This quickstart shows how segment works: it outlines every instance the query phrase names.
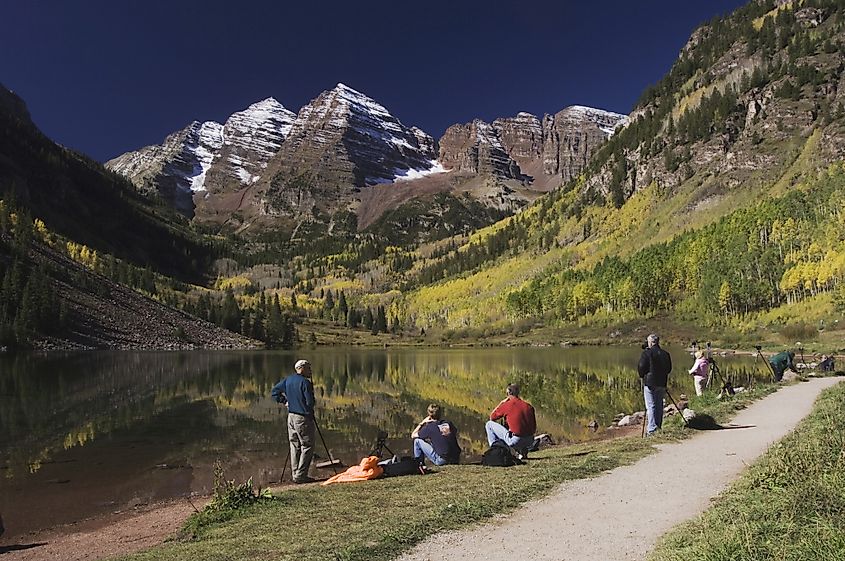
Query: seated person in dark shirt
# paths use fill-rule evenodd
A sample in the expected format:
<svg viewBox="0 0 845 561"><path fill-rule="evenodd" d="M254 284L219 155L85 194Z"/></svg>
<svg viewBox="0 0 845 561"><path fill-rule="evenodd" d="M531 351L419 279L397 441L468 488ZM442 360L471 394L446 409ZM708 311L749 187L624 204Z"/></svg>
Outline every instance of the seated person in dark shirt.
<svg viewBox="0 0 845 561"><path fill-rule="evenodd" d="M821 360L818 365L819 369L824 372L832 372L835 367L835 358L832 356L822 355Z"/></svg>
<svg viewBox="0 0 845 561"><path fill-rule="evenodd" d="M441 466L447 464L459 464L461 450L457 441L457 429L451 422L441 419L442 412L440 406L436 404L430 404L427 410L428 416L419 423L412 433L414 456L422 465L426 457L436 465Z"/></svg>

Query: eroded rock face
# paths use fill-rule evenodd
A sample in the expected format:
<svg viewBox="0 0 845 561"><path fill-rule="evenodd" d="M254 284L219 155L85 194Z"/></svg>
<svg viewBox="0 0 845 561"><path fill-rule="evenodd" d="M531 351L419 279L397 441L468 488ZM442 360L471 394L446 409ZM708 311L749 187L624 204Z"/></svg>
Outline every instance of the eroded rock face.
<svg viewBox="0 0 845 561"><path fill-rule="evenodd" d="M339 84L333 89L323 93L300 110L287 140L274 160L280 168L309 173L319 178L344 182L359 187L392 181L432 170L436 156L434 139L419 129L406 127L384 107L365 95L343 84Z"/></svg>
<svg viewBox="0 0 845 561"><path fill-rule="evenodd" d="M263 199L261 213L270 215L301 214L313 217L316 212L331 213L347 209L354 204L356 192L366 186L405 181L445 171L436 160L437 144L433 138L416 127L406 127L384 107L369 97L343 84L338 84L334 89L324 92L300 111L285 142L270 164L262 188L266 193Z"/></svg>
<svg viewBox="0 0 845 561"><path fill-rule="evenodd" d="M543 120L543 150L542 154L543 170L547 175L560 176L563 183L578 176L584 169L595 150L613 134L617 127L625 123L626 119L623 115L583 106L571 106L552 116L546 115Z"/></svg>
<svg viewBox="0 0 845 561"><path fill-rule="evenodd" d="M213 121L193 122L184 129L168 136L162 144L150 146L124 154L105 163L107 167L128 177L141 191L158 193L185 214L194 215L194 194L206 191L217 192L227 189L237 189L256 181L272 156L276 153L290 130L294 115L273 98L268 98L232 115L224 125Z"/></svg>
<svg viewBox="0 0 845 561"><path fill-rule="evenodd" d="M544 133L540 120L536 116L525 112L519 112L516 117L500 118L493 121L493 127L497 132L502 144L509 156L519 164L523 173L527 173L532 164L542 152Z"/></svg>
<svg viewBox="0 0 845 561"><path fill-rule="evenodd" d="M592 154L626 119L623 115L581 106L571 106L552 116L547 114L542 120L532 114L523 112L514 117L496 119L491 126L479 119L465 125L452 125L440 140L440 161L445 168L502 178L521 180L529 184L554 177L560 182L568 181L582 172Z"/></svg>
<svg viewBox="0 0 845 561"><path fill-rule="evenodd" d="M445 169L504 178L517 179L521 177L519 166L508 154L499 137L499 132L489 124L477 119L470 123L461 125L454 125L448 128L439 142L440 149L439 160Z"/></svg>

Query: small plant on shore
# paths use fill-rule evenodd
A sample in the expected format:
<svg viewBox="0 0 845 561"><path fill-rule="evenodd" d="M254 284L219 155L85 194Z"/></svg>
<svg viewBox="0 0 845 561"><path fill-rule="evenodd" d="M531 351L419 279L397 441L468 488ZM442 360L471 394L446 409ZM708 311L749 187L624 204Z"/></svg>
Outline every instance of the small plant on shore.
<svg viewBox="0 0 845 561"><path fill-rule="evenodd" d="M218 511L237 510L264 500L269 500L273 498L268 489L254 488L251 476L246 482L239 484L234 480L227 480L221 462L217 460L214 466L214 480L213 499L206 508Z"/></svg>
<svg viewBox="0 0 845 561"><path fill-rule="evenodd" d="M180 341L187 342L189 339L185 330L182 326L177 326L174 331L174 337Z"/></svg>
<svg viewBox="0 0 845 561"><path fill-rule="evenodd" d="M251 477L245 482L240 484L233 480L226 480L225 472L221 462L217 460L214 465L214 475L213 494L211 502L200 511L190 517L183 528L181 534L182 539L195 539L199 536L203 529L213 524L224 522L231 519L248 508L256 504L276 499L267 488L263 489L255 487Z"/></svg>

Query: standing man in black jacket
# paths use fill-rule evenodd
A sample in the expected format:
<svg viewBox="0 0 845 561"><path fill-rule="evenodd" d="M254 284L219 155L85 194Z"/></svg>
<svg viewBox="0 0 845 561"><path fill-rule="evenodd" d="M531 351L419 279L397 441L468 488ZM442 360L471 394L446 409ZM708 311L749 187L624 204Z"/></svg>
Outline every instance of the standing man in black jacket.
<svg viewBox="0 0 845 561"><path fill-rule="evenodd" d="M638 366L638 373L643 383L643 390L648 419L647 434L651 435L662 426L664 396L665 396L668 378L672 368L670 355L659 346L659 337L655 334L650 334L647 339L647 345L640 358Z"/></svg>

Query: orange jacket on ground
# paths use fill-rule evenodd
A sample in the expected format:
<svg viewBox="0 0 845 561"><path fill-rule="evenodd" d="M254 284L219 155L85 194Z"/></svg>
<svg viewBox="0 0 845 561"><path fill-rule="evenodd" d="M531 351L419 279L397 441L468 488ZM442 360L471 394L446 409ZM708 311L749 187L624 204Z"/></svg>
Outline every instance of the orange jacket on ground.
<svg viewBox="0 0 845 561"><path fill-rule="evenodd" d="M323 482L321 485L326 485L334 483L363 481L378 478L383 474L383 468L377 465L379 460L378 456L370 456L362 459L359 465L348 468L345 472L338 474Z"/></svg>

